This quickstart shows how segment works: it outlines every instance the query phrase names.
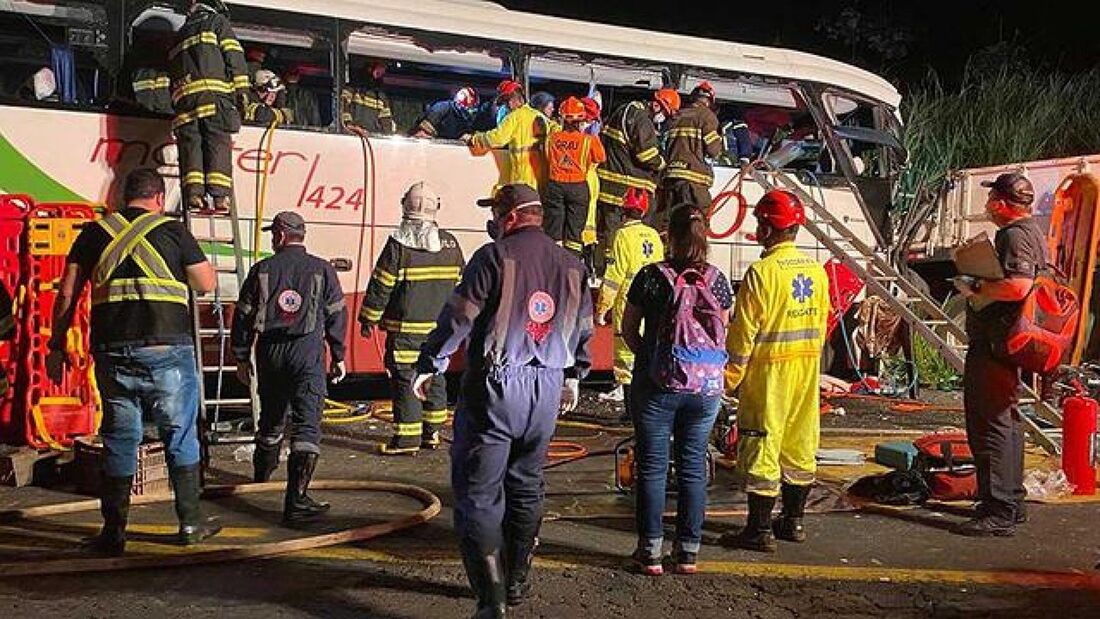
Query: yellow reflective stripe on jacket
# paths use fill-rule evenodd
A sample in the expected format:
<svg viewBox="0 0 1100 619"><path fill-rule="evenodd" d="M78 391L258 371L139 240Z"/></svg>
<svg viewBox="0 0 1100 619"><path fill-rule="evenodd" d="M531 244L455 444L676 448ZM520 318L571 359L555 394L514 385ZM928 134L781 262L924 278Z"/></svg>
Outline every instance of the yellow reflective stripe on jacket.
<svg viewBox="0 0 1100 619"><path fill-rule="evenodd" d="M217 108L216 104L207 104L199 106L190 112L180 114L175 117L172 124L172 128L175 129L186 124L205 118L211 117L217 115Z"/></svg>
<svg viewBox="0 0 1100 619"><path fill-rule="evenodd" d="M376 268L373 275L373 279L377 280L383 287L391 288L396 284L397 276L380 268Z"/></svg>
<svg viewBox="0 0 1100 619"><path fill-rule="evenodd" d="M639 188L654 193L656 189L656 183L650 180L613 172L604 168L598 168L597 172L599 179L621 184L630 187ZM617 203L621 205L622 201L621 196Z"/></svg>
<svg viewBox="0 0 1100 619"><path fill-rule="evenodd" d="M192 81L182 85L174 90L172 94L173 102L177 102L184 97L200 93L209 92L213 92L219 94L232 94L234 90L234 84L226 81L215 79L202 79Z"/></svg>
<svg viewBox="0 0 1100 619"><path fill-rule="evenodd" d="M626 135L620 130L609 127L604 127L601 131L606 136L622 144L629 144Z"/></svg>
<svg viewBox="0 0 1100 619"><path fill-rule="evenodd" d="M373 309L363 305L360 311L360 317L361 319L371 323L376 323L380 321L384 312L384 308Z"/></svg>
<svg viewBox="0 0 1100 619"><path fill-rule="evenodd" d="M216 33L210 31L206 31L194 35L185 39L172 48L169 54L169 58L173 58L184 51L201 44L218 45L218 38Z"/></svg>
<svg viewBox="0 0 1100 619"><path fill-rule="evenodd" d="M669 179L676 179L685 180L697 184L704 185L709 188L713 183L713 176L693 171L686 168L675 168L669 168L666 172L665 177Z"/></svg>
<svg viewBox="0 0 1100 619"><path fill-rule="evenodd" d="M153 278L124 278L110 281L105 285L93 289L91 297L92 305L96 306L106 303L133 301L164 302L181 304L185 306L189 305L188 286L175 280L165 280Z"/></svg>
<svg viewBox="0 0 1100 619"><path fill-rule="evenodd" d="M136 93L150 90L167 89L169 88L171 83L169 77L160 77L158 78L154 78L135 81L132 84L133 91Z"/></svg>
<svg viewBox="0 0 1100 619"><path fill-rule="evenodd" d="M608 204L621 207L624 202L624 197L620 195L616 195L601 191L598 195L598 201Z"/></svg>
<svg viewBox="0 0 1100 619"><path fill-rule="evenodd" d="M641 152L637 154L637 159L642 162L647 162L656 158L660 157L660 153L657 147L655 146Z"/></svg>
<svg viewBox="0 0 1100 619"><path fill-rule="evenodd" d="M691 138L702 139L702 129L695 127L675 127L667 130L667 136L670 138Z"/></svg>
<svg viewBox="0 0 1100 619"><path fill-rule="evenodd" d="M711 144L717 141L721 140L721 136L715 131L711 131L706 134L703 139L706 144Z"/></svg>
<svg viewBox="0 0 1100 619"><path fill-rule="evenodd" d="M220 47L223 52L238 52L243 54L244 50L240 43L236 39L228 38L220 41Z"/></svg>
<svg viewBox="0 0 1100 619"><path fill-rule="evenodd" d="M416 335L427 335L433 330L436 324L435 322L410 322L388 319L381 322L385 330L392 333L398 333Z"/></svg>
<svg viewBox="0 0 1100 619"><path fill-rule="evenodd" d="M240 75L233 78L233 86L236 90L247 89L251 87L251 83L249 77L245 75Z"/></svg>
<svg viewBox="0 0 1100 619"><path fill-rule="evenodd" d="M395 362L399 364L414 364L418 361L419 355L419 351L403 351L395 350L393 353Z"/></svg>
<svg viewBox="0 0 1100 619"><path fill-rule="evenodd" d="M451 267L411 267L399 269L398 280L409 281L458 280L461 275L462 268L457 266Z"/></svg>
<svg viewBox="0 0 1100 619"><path fill-rule="evenodd" d="M92 305L129 301L150 301L175 303L188 305L189 299L187 285L175 279L163 258L147 240L148 233L171 220L155 213L145 213L130 223L121 214L115 213L101 220L99 224L112 238L94 267L92 275ZM114 272L128 258L133 259L146 277L112 279Z"/></svg>

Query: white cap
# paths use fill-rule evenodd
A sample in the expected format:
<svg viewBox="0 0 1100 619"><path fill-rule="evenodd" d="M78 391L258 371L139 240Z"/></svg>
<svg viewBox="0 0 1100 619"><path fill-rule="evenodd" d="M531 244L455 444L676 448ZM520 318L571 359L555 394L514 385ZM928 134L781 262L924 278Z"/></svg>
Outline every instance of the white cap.
<svg viewBox="0 0 1100 619"><path fill-rule="evenodd" d="M435 221L437 212L440 208L441 200L437 193L422 180L412 185L405 194L402 200L403 216L408 219L431 221Z"/></svg>

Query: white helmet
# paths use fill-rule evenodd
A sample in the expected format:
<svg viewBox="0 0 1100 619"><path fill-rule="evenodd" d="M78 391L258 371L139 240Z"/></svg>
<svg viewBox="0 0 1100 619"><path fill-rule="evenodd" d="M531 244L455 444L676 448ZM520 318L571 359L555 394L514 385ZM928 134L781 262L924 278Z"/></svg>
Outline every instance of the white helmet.
<svg viewBox="0 0 1100 619"><path fill-rule="evenodd" d="M284 90L284 86L281 79L272 71L265 69L261 69L255 72L254 81L254 85L258 88L270 92L278 92Z"/></svg>
<svg viewBox="0 0 1100 619"><path fill-rule="evenodd" d="M412 185L405 194L402 200L403 215L406 219L426 221L435 221L441 202L440 198L436 192L422 180Z"/></svg>

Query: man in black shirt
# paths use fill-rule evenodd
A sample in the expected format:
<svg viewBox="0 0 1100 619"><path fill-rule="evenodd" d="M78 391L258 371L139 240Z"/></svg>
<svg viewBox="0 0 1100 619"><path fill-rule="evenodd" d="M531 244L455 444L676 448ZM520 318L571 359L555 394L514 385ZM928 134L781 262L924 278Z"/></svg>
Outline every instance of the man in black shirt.
<svg viewBox="0 0 1100 619"><path fill-rule="evenodd" d="M92 284L91 341L97 384L105 411L100 432L106 453L101 509L105 521L101 533L90 541L90 550L113 556L123 554L130 494L143 432L143 413L154 420L165 448L180 524L179 543L192 545L217 533L219 529L206 524L199 507L201 465L197 421L200 381L191 331L188 286L201 294L215 290L216 275L192 234L179 222L164 216L165 182L155 170L138 169L126 178L124 192L126 207L84 228L73 244L54 309L54 325L47 367L51 379L58 383L67 362L66 335L85 284Z"/></svg>
<svg viewBox="0 0 1100 619"><path fill-rule="evenodd" d="M986 211L999 229L995 238L996 250L1006 278L1000 280L956 281L956 287L969 299L966 326L969 341L964 374L964 403L969 443L976 461L979 503L976 517L958 526L955 532L969 536L1014 536L1016 525L1025 522L1023 475L1024 433L1017 404L1020 368L993 354L994 346L1006 337L1009 328L1018 318L1022 303L1032 289L1036 277L1047 265L1045 235L1030 215L1035 192L1027 178L1017 173L1001 174L994 182L982 184L990 188Z"/></svg>

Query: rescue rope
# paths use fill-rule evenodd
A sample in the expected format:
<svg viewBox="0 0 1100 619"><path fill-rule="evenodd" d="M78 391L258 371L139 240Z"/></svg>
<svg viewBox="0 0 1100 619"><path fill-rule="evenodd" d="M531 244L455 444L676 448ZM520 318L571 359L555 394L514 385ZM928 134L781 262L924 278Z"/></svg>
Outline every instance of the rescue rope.
<svg viewBox="0 0 1100 619"><path fill-rule="evenodd" d="M727 187L736 180L736 187L732 190L723 190L711 202L707 216L708 227L707 232L709 239L724 239L730 237L742 227L748 211L748 203L742 192L744 177L744 172L740 171L726 186ZM731 226L723 232L716 232L711 229L710 223L732 197L737 199L738 211Z"/></svg>
<svg viewBox="0 0 1100 619"><path fill-rule="evenodd" d="M575 460L584 458L590 455L588 448L579 443L571 441L554 440L549 443L547 458L551 460Z"/></svg>
<svg viewBox="0 0 1100 619"><path fill-rule="evenodd" d="M246 546L222 546L208 551L192 552L168 556L138 555L109 558L34 560L21 563L0 564L0 578L20 576L89 573L148 568L163 568L214 564L287 554L300 551L368 540L423 524L440 514L442 501L432 492L414 485L373 481L333 480L316 480L311 485L311 489L380 492L400 495L416 499L424 506L419 511L388 521L325 534ZM24 520L97 510L100 500L94 499L0 512L0 523L11 524ZM269 482L206 488L203 498L211 499L285 490L285 482ZM131 505L149 505L172 500L172 494L131 497ZM20 531L19 527L5 526L8 531Z"/></svg>

